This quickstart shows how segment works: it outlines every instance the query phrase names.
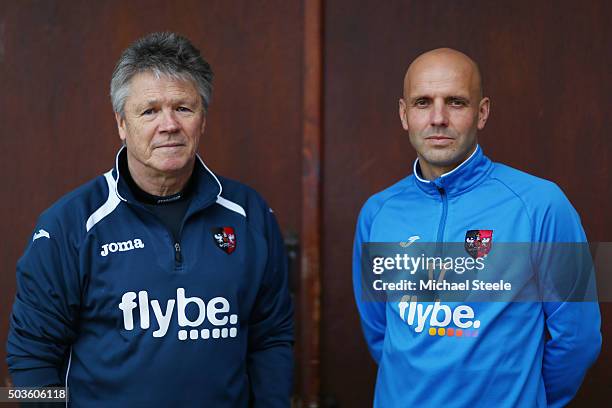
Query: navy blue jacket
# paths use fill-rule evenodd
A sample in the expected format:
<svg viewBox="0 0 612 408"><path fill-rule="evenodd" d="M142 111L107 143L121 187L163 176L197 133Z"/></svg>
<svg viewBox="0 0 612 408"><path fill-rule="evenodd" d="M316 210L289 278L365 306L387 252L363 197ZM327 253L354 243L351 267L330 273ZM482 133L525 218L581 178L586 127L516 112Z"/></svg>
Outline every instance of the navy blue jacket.
<svg viewBox="0 0 612 408"><path fill-rule="evenodd" d="M96 407L139 406L222 407L288 407L291 388L293 327L291 302L287 282L287 268L282 237L273 213L257 193L244 185L214 175L198 157L194 171L194 193L182 225L180 242L175 242L167 228L144 206L137 202L118 170L119 160L126 160L123 148L117 156L115 168L66 195L40 216L32 238L17 266L17 292L12 314L7 347L9 371L16 386L38 386L66 383L72 406Z"/></svg>

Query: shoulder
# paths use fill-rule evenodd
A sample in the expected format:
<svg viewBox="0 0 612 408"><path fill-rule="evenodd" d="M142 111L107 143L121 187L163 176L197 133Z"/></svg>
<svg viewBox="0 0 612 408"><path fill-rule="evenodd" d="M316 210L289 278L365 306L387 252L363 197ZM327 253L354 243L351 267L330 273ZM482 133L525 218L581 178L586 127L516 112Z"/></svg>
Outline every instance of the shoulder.
<svg viewBox="0 0 612 408"><path fill-rule="evenodd" d="M222 187L222 190L217 200L217 203L231 210L239 213L245 217L249 224L260 226L265 223L267 216L273 212L264 199L257 191L245 184L234 180L216 175Z"/></svg>
<svg viewBox="0 0 612 408"><path fill-rule="evenodd" d="M86 224L89 217L108 200L109 194L109 187L104 175L100 175L63 196L40 214L38 222L38 226L44 224L49 228L62 229L55 232L64 232L73 231L80 235L86 234Z"/></svg>
<svg viewBox="0 0 612 408"><path fill-rule="evenodd" d="M553 182L530 174L500 163L494 163L491 178L499 183L509 190L522 200L528 208L533 209L568 205L569 201L559 186Z"/></svg>
<svg viewBox="0 0 612 408"><path fill-rule="evenodd" d="M495 163L491 178L512 192L522 203L532 223L533 234L532 239L537 242L558 242L575 241L580 242L586 240L581 224L580 217L566 196L558 185L551 181L537 177L502 164Z"/></svg>
<svg viewBox="0 0 612 408"><path fill-rule="evenodd" d="M414 176L410 175L402 179L381 191L374 194L368 198L362 207L360 212L359 219L360 222L372 220L388 202L396 198L410 189L415 187L414 182Z"/></svg>

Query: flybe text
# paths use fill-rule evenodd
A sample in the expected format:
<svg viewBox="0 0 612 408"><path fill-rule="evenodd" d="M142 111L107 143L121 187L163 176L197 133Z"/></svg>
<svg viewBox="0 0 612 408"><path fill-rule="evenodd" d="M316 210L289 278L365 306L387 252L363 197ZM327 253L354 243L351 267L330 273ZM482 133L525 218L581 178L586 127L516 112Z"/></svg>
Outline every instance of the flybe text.
<svg viewBox="0 0 612 408"><path fill-rule="evenodd" d="M453 309L448 305L442 304L438 301L428 304L418 303L416 296L404 296L398 305L400 317L410 326L414 327L414 331L418 333L422 332L425 326L434 327L447 327L451 325L460 329L466 329L471 328L478 329L481 324L480 320L475 319L474 311L469 305L458 305Z"/></svg>
<svg viewBox="0 0 612 408"><path fill-rule="evenodd" d="M185 288L178 288L176 292L176 299L169 299L163 309L158 299L149 299L149 292L142 290L137 293L132 291L124 293L118 306L123 315L123 323L125 330L131 331L135 329L134 317L136 308L138 309L139 323L140 329L147 330L151 328L150 307L153 311L153 315L157 328L152 332L152 336L158 338L166 336L176 307L177 322L180 329L177 334L180 341L188 338L192 340L200 339L237 337L238 314L230 314L230 303L225 297L214 297L206 302L198 297L186 297ZM191 316L191 320L187 315L186 310L189 304L197 307L197 314ZM206 321L209 327L199 329Z"/></svg>

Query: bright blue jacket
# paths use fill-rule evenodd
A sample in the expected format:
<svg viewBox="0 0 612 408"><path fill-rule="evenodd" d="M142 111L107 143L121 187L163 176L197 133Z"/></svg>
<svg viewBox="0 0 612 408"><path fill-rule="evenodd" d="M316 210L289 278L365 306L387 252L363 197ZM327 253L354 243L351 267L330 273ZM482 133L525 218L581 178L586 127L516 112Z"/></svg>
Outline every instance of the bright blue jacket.
<svg viewBox="0 0 612 408"><path fill-rule="evenodd" d="M374 401L374 407L562 407L574 397L588 368L597 358L601 344L599 308L597 302L498 302L469 304L480 326L476 337L458 336L452 322L446 329L455 336L431 334L427 325L420 333L407 323L405 316L406 304L402 308L399 302L371 302L362 298L361 244L372 242L405 242L412 236L420 236L420 242L464 242L468 230L493 230L493 243L506 242L582 242L586 240L578 215L560 189L553 183L490 161L478 146L474 153L456 169L430 182L419 177L418 159L415 163L413 174L370 198L361 209L355 235L353 265L353 280L356 300L366 341L373 357L379 366Z"/></svg>
<svg viewBox="0 0 612 408"><path fill-rule="evenodd" d="M175 243L169 231L155 216L136 200L118 171L119 166L68 194L41 215L35 227L35 233L17 267L17 292L10 323L7 349L9 370L16 386L39 386L64 383L68 386L71 405L78 407L120 407L135 406L158 407L288 407L291 389L293 328L291 303L287 283L287 268L282 236L271 210L256 192L242 184L215 176L198 157L194 171L193 196L183 222L179 246ZM117 156L117 162L126 158L123 149Z"/></svg>

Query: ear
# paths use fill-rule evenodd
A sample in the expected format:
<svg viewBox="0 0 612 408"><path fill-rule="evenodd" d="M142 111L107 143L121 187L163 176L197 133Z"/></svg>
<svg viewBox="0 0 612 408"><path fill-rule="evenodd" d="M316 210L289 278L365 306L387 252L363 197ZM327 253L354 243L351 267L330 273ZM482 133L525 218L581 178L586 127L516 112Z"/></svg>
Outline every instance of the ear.
<svg viewBox="0 0 612 408"><path fill-rule="evenodd" d="M488 118L489 117L490 107L490 100L488 97L484 97L480 102L479 105L478 118L478 122L477 126L478 130L482 130L485 126Z"/></svg>
<svg viewBox="0 0 612 408"><path fill-rule="evenodd" d="M399 98L399 114L403 129L407 131L408 131L407 109L407 106L403 98Z"/></svg>
<svg viewBox="0 0 612 408"><path fill-rule="evenodd" d="M125 118L119 113L115 111L115 118L117 125L119 136L124 145L125 144L127 135Z"/></svg>

